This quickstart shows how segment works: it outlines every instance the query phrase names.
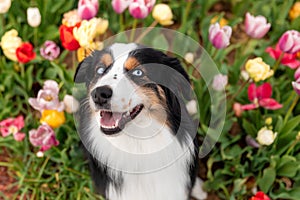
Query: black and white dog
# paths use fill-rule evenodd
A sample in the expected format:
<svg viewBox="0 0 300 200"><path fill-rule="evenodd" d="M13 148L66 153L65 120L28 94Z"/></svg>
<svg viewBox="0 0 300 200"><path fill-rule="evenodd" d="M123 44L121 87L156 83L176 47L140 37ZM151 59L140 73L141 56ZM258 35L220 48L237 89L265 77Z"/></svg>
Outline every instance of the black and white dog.
<svg viewBox="0 0 300 200"><path fill-rule="evenodd" d="M157 50L132 43L128 44L115 43L101 51L94 51L79 64L75 76L75 83L85 83L87 94L82 100L80 110L76 113L79 124L78 130L82 141L89 153L91 172L97 192L110 200L188 200L195 182L198 164L197 159L198 147L195 135L197 130L184 105L190 98L190 86L188 76L176 58L172 58ZM201 186L197 185L199 191Z"/></svg>

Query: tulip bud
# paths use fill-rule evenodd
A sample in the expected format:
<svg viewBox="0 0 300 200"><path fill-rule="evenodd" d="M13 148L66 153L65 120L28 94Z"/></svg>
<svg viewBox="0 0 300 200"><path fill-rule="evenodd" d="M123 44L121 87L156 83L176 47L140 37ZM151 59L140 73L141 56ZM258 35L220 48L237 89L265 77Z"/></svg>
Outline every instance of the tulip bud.
<svg viewBox="0 0 300 200"><path fill-rule="evenodd" d="M52 60L51 61L55 59L59 56L60 52L60 48L52 41L46 41L40 49L40 52L41 56L48 60Z"/></svg>
<svg viewBox="0 0 300 200"><path fill-rule="evenodd" d="M259 144L264 145L271 145L274 141L277 135L277 133L273 133L273 131L271 130L269 130L265 127L264 127L260 129L258 133L257 138L256 138L259 143Z"/></svg>
<svg viewBox="0 0 300 200"><path fill-rule="evenodd" d="M194 61L194 54L190 52L189 52L185 54L184 59L186 62L192 64Z"/></svg>
<svg viewBox="0 0 300 200"><path fill-rule="evenodd" d="M294 4L289 12L289 15L290 19L294 20L295 19L300 16L300 2L295 2L295 4Z"/></svg>
<svg viewBox="0 0 300 200"><path fill-rule="evenodd" d="M218 22L214 24L210 25L209 30L209 39L211 43L212 43L215 48L221 49L227 47L230 43L230 39L232 32L232 28L229 26L225 26L221 28Z"/></svg>
<svg viewBox="0 0 300 200"><path fill-rule="evenodd" d="M130 5L131 1L132 0L112 0L112 6L115 12L119 14L123 13L127 8Z"/></svg>
<svg viewBox="0 0 300 200"><path fill-rule="evenodd" d="M170 25L174 23L172 20L173 16L171 8L166 4L156 4L154 8L152 14L153 18L159 23L164 26Z"/></svg>
<svg viewBox="0 0 300 200"><path fill-rule="evenodd" d="M278 44L281 51L291 54L294 54L300 51L300 34L298 31L294 30L289 30L284 33L279 40Z"/></svg>
<svg viewBox="0 0 300 200"><path fill-rule="evenodd" d="M265 35L269 30L272 24L268 23L265 17L260 15L256 17L255 17L249 13L246 14L245 23L245 30L248 35L253 38L259 39L265 36Z"/></svg>
<svg viewBox="0 0 300 200"><path fill-rule="evenodd" d="M40 25L41 21L41 15L39 9L36 7L31 7L27 9L27 20L28 24L32 27L38 27Z"/></svg>
<svg viewBox="0 0 300 200"><path fill-rule="evenodd" d="M218 74L216 75L215 75L213 79L212 88L217 91L221 91L225 89L225 87L228 83L228 79L227 75Z"/></svg>
<svg viewBox="0 0 300 200"><path fill-rule="evenodd" d="M4 13L8 12L8 11L11 6L11 0L0 0L0 14L4 14Z"/></svg>
<svg viewBox="0 0 300 200"><path fill-rule="evenodd" d="M142 19L147 17L151 11L154 5L156 0L147 0L149 1L143 0L134 0L129 6L129 11L132 16L137 19Z"/></svg>
<svg viewBox="0 0 300 200"><path fill-rule="evenodd" d="M194 100L189 101L186 105L186 108L189 114L192 115L196 114L198 109L197 108L197 102Z"/></svg>
<svg viewBox="0 0 300 200"><path fill-rule="evenodd" d="M88 20L96 16L98 11L99 5L98 0L79 0L78 7L78 14L81 18L82 19Z"/></svg>

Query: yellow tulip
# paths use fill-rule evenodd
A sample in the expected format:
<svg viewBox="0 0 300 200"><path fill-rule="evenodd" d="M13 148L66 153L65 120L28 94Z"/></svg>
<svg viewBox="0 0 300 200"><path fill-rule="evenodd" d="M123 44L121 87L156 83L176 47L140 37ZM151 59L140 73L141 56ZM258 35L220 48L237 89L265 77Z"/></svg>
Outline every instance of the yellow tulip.
<svg viewBox="0 0 300 200"><path fill-rule="evenodd" d="M79 43L81 47L93 49L95 49L95 44L94 40L98 35L102 34L107 30L108 26L108 21L100 18L94 18L90 20L89 21L85 20L82 21L80 27L75 27L73 30L73 34L75 38Z"/></svg>
<svg viewBox="0 0 300 200"><path fill-rule="evenodd" d="M15 29L11 29L13 30L8 31L2 36L0 45L2 49L4 54L7 58L11 60L16 61L18 60L16 56L16 49L22 44L22 40L19 36L18 38L18 33Z"/></svg>
<svg viewBox="0 0 300 200"><path fill-rule="evenodd" d="M219 19L219 16L216 16L212 18L210 22L211 24L215 24L215 23L219 22L220 26L221 27L222 27L228 24L228 21L224 18L223 17Z"/></svg>
<svg viewBox="0 0 300 200"><path fill-rule="evenodd" d="M60 126L64 123L65 123L65 116L63 111L61 112L60 112L56 110L45 110L42 112L42 116L40 120L41 123L47 123L50 127L55 128L59 127Z"/></svg>
<svg viewBox="0 0 300 200"><path fill-rule="evenodd" d="M164 26L170 25L174 23L172 20L173 16L171 8L166 4L158 4L154 6L152 14L153 18L160 24Z"/></svg>
<svg viewBox="0 0 300 200"><path fill-rule="evenodd" d="M274 74L274 71L269 68L271 67L264 62L263 62L262 58L258 57L254 59L249 59L246 64L245 68L249 75L255 82L262 81L268 78Z"/></svg>
<svg viewBox="0 0 300 200"><path fill-rule="evenodd" d="M296 2L293 6L289 12L289 16L291 20L293 20L300 16L300 2Z"/></svg>

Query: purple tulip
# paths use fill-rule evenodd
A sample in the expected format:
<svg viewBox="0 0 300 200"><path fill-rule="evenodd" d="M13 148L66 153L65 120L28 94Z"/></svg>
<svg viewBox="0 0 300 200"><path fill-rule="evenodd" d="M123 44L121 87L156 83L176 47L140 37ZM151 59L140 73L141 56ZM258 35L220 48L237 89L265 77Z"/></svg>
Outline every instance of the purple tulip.
<svg viewBox="0 0 300 200"><path fill-rule="evenodd" d="M247 11L245 21L245 30L248 35L253 38L259 39L265 36L266 34L269 30L271 26L271 24L269 23L267 23L267 19L263 16L260 15L255 17L249 13Z"/></svg>
<svg viewBox="0 0 300 200"><path fill-rule="evenodd" d="M294 30L289 30L284 33L279 40L278 44L281 51L291 54L294 54L300 51L300 34L298 31Z"/></svg>
<svg viewBox="0 0 300 200"><path fill-rule="evenodd" d="M39 150L43 152L49 150L52 146L56 146L59 145L59 141L56 139L55 134L52 128L47 124L43 124L39 126L37 130L35 129L29 131L29 139L32 145L35 146L39 146L42 148Z"/></svg>
<svg viewBox="0 0 300 200"><path fill-rule="evenodd" d="M157 0L134 0L130 3L129 7L129 11L132 16L137 19L142 19L147 17L150 13L156 1Z"/></svg>
<svg viewBox="0 0 300 200"><path fill-rule="evenodd" d="M227 47L230 43L230 39L232 32L232 28L229 26L224 26L221 28L219 23L215 23L215 24L210 25L209 30L209 39L215 48L220 49Z"/></svg>
<svg viewBox="0 0 300 200"><path fill-rule="evenodd" d="M228 79L227 75L218 74L216 75L215 75L213 79L212 88L217 91L221 91L225 89L225 87L228 83Z"/></svg>
<svg viewBox="0 0 300 200"><path fill-rule="evenodd" d="M55 81L51 80L46 80L48 81L45 81L43 89L41 89L38 93L38 94L37 98L29 98L29 104L35 109L40 111L41 112L44 110L56 110L61 111L64 109L64 105L63 102L60 102L58 96L59 89L58 85Z"/></svg>
<svg viewBox="0 0 300 200"><path fill-rule="evenodd" d="M60 52L60 48L52 41L46 41L40 49L40 53L42 57L46 59L51 61L55 59L59 56Z"/></svg>
<svg viewBox="0 0 300 200"><path fill-rule="evenodd" d="M88 20L96 16L99 8L99 4L98 0L79 0L78 5L78 15L84 20Z"/></svg>
<svg viewBox="0 0 300 200"><path fill-rule="evenodd" d="M133 0L112 0L112 6L115 12L119 14L123 13L128 7L132 1Z"/></svg>

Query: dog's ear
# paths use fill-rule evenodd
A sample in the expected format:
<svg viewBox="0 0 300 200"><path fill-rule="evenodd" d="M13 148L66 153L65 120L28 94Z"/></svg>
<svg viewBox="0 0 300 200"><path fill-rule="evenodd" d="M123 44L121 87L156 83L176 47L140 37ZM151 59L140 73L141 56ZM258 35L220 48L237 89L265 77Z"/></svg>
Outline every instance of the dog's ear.
<svg viewBox="0 0 300 200"><path fill-rule="evenodd" d="M86 82L90 81L90 76L92 76L91 70L92 66L92 58L91 56L87 56L83 61L79 63L74 76L74 82L77 83L88 83Z"/></svg>

